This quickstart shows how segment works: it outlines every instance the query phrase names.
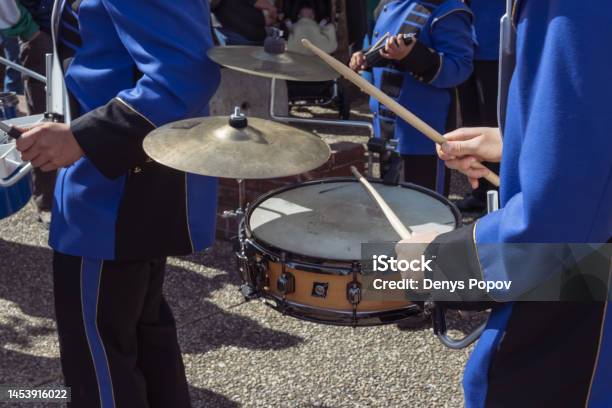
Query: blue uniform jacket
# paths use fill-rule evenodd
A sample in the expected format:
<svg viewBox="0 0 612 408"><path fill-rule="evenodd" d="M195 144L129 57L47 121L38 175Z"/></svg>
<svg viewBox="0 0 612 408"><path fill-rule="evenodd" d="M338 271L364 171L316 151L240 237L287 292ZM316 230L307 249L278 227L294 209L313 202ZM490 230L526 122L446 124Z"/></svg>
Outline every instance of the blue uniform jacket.
<svg viewBox="0 0 612 408"><path fill-rule="evenodd" d="M480 219L474 231L483 274L488 281L509 278L523 282L522 289L526 290L546 278L546 270L507 269L507 265L520 265L520 259L500 259L495 256L495 246L486 244L500 242L523 243L606 243L612 236L612 141L610 125L604 118L610 118L609 97L612 93L612 85L608 80L612 54L599 52L608 47L612 32L612 7L606 2L598 1L586 10L584 3L568 1L545 2L531 0L522 2L515 11L517 30L516 68L510 85L504 134L504 151L501 169L501 196L503 209ZM500 339L512 306L508 306L493 314L486 332L474 353L465 374L466 396L471 406L478 406L486 389L486 380L479 369L487 362ZM589 401L590 407L607 407L612 405L610 386L612 382L612 312L608 309L603 324L599 358L593 376ZM592 27L597 27L598 33L594 36ZM499 292L498 297L509 295Z"/></svg>
<svg viewBox="0 0 612 408"><path fill-rule="evenodd" d="M67 87L74 100L78 118L71 123L72 131L85 153L84 157L58 174L49 244L61 253L98 259L145 259L190 253L209 246L214 239L217 179L178 172L159 165L148 158L142 147L143 138L154 128L173 121L207 115L209 100L217 88L219 80L219 67L208 59L207 51L212 45L209 8L207 0L185 0L178 2L159 0L89 0L68 2L63 12L60 43L75 51L65 76Z"/></svg>
<svg viewBox="0 0 612 408"><path fill-rule="evenodd" d="M474 59L480 61L495 61L499 59L500 31L500 21L505 11L505 0L472 0L470 6L474 14L474 24L476 43Z"/></svg>
<svg viewBox="0 0 612 408"><path fill-rule="evenodd" d="M612 314L606 302L544 302L538 303L522 302L504 303L534 288L551 276L553 268L532 266L555 260L555 247L549 243L606 243L612 236L612 145L609 98L612 93L612 83L608 80L612 54L603 52L612 37L612 7L604 0L588 3L563 0L554 1L526 0L515 4L513 13L516 30L516 66L509 85L504 133L504 149L501 167L501 209L480 219L477 224L439 236L433 243L466 243L467 259L449 259L449 267L441 270L451 279L465 277L465 270L453 276L451 263L461 265L476 265L475 277L481 277L488 281L513 281L511 291L493 291L490 297L499 302L467 365L464 376L464 390L467 407L517 406L513 399L543 406L586 406L595 408L612 407ZM585 311L572 316L575 309ZM597 27L597 35L593 35L593 27Z"/></svg>
<svg viewBox="0 0 612 408"><path fill-rule="evenodd" d="M460 0L449 0L432 4L425 1L399 0L389 2L383 7L377 20L372 40L374 44L387 33L394 34L417 31L418 37L418 45L408 57L410 63L392 67L373 67L374 84L393 96L404 106L440 132L445 132L451 103L452 89L465 81L471 75L473 54L472 13ZM398 119L395 128L395 138L399 140L398 150L401 154L424 155L435 154L435 144L404 121ZM393 122L395 118L386 116L377 100L371 99L370 107L374 115L374 124L377 137L381 137L381 122ZM394 95L383 85L383 77L392 71L403 76L398 95ZM427 51L434 53L434 68L429 75L423 75L419 69L423 65L420 60L428 57ZM430 13L420 6L425 5L434 11Z"/></svg>

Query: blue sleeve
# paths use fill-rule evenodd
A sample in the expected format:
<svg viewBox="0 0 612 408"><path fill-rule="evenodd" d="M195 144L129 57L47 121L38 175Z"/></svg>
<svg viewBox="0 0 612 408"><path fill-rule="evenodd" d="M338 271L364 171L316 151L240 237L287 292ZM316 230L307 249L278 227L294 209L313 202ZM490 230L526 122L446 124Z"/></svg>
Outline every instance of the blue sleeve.
<svg viewBox="0 0 612 408"><path fill-rule="evenodd" d="M504 260L497 253L499 246L490 243L605 243L612 235L612 129L609 121L612 83L609 79L612 54L607 51L612 34L609 13L598 13L598 9L571 2L558 2L552 5L547 2L528 2L523 11L530 19L518 24L517 63L509 94L502 167L502 195L505 201L503 209L480 220L476 227L475 238L484 277L489 280L508 279L521 282L524 289L539 283L548 276L550 270L520 267L531 261L522 253L504 253Z"/></svg>
<svg viewBox="0 0 612 408"><path fill-rule="evenodd" d="M586 7L586 3L526 1L517 26L517 61L509 91L501 176L502 209L484 217L476 224L442 235L435 240L441 251L463 245L462 255L465 259L449 256L441 273L456 279L473 277L491 281L513 281L510 290L492 292L488 295L499 302L513 300L552 278L569 264L579 261L582 255L567 250L574 243L605 243L612 235L612 128L609 121L612 86L609 76L612 54L604 52L612 35L609 13L598 13L595 5ZM593 27L597 27L597 35L593 35Z"/></svg>
<svg viewBox="0 0 612 408"><path fill-rule="evenodd" d="M435 50L441 57L441 63L437 74L430 84L436 87L443 88L452 88L461 84L467 80L472 73L473 67L474 42L472 32L472 17L467 11L459 10L447 15L434 22L431 27L432 45Z"/></svg>
<svg viewBox="0 0 612 408"><path fill-rule="evenodd" d="M158 126L182 119L207 115L209 101L217 88L220 78L219 67L207 57L207 51L213 46L208 2L204 0L183 0L179 2L160 0L102 0L104 8L109 15L121 41L136 66L135 78L139 78L132 88L123 90L108 103L78 118L71 123L71 130L85 154L102 174L111 179L116 178L148 159L141 144L147 134Z"/></svg>
<svg viewBox="0 0 612 408"><path fill-rule="evenodd" d="M207 50L213 46L212 40L208 0L183 0L179 2L163 0L102 0L125 47L129 52L142 76L132 89L124 90L117 96L157 126L170 122L207 113L209 100L216 90L219 80L219 68L207 56Z"/></svg>

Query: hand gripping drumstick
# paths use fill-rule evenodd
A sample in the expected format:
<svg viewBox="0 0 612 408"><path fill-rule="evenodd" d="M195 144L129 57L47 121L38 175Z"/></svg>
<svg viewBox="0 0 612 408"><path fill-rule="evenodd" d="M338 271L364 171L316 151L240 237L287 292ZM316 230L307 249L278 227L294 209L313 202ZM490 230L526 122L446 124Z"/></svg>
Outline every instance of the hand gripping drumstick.
<svg viewBox="0 0 612 408"><path fill-rule="evenodd" d="M382 197L375 189L359 172L354 166L351 166L351 171L371 197L377 204L382 211L389 222L398 235L400 236L402 240L411 238L412 232L408 227L404 225L394 212L385 201Z"/></svg>
<svg viewBox="0 0 612 408"><path fill-rule="evenodd" d="M405 108L396 101L367 81L348 67L336 59L315 46L308 40L302 39L303 46L312 51L343 76L357 86L364 92L377 100L398 116L436 143L441 145L447 140L438 132L418 117ZM495 186L499 186L500 182L499 177L491 171L485 178ZM473 168L480 168L485 167L480 164L474 164Z"/></svg>

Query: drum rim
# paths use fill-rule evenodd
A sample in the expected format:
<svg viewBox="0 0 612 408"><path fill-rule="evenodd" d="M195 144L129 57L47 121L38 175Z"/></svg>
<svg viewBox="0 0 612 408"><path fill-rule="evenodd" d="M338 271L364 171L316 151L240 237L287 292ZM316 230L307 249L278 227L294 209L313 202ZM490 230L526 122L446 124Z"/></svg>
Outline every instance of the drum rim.
<svg viewBox="0 0 612 408"><path fill-rule="evenodd" d="M331 266L325 269L337 269L350 271L353 264L360 263L360 260L351 259L347 260L332 260L298 254L288 250L277 247L256 236L251 229L250 220L253 213L263 202L283 192L292 190L302 187L314 185L341 182L352 182L359 183L357 179L349 177L328 177L284 186L266 193L258 197L254 202L249 205L243 221L243 226L246 236L248 242L258 250L282 263L290 262L294 265L304 265L307 267L315 267L323 263L343 265L348 264L348 267L342 267L336 268ZM439 201L448 207L456 220L456 225L454 229L458 229L463 225L461 213L457 207L450 200L438 193L421 186L411 183L400 183L394 186L390 184L390 187L399 187L412 189L425 194ZM368 179L371 183L378 184L384 184L382 180L378 179ZM280 261L284 258L280 255L285 254L285 261Z"/></svg>
<svg viewBox="0 0 612 408"><path fill-rule="evenodd" d="M411 317L417 314L423 310L422 306L417 302L412 302L396 309L392 309L380 311L344 311L321 308L287 300L270 292L264 292L263 296L267 300L266 305L279 312L298 319L315 323L336 326L369 327L392 324Z"/></svg>

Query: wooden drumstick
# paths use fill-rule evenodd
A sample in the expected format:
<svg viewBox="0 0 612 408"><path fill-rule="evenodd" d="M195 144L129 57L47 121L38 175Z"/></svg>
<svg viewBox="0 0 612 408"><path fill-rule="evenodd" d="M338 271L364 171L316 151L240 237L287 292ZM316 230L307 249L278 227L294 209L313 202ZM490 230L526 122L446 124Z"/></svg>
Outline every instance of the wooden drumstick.
<svg viewBox="0 0 612 408"><path fill-rule="evenodd" d="M322 59L339 73L358 87L367 94L377 100L398 116L436 143L441 145L447 141L440 133L386 94L338 60L321 50L306 39L302 39L303 46L310 50ZM484 178L490 182L495 186L499 186L500 182L499 177L491 171ZM478 163L474 163L473 168L483 168L484 166Z"/></svg>
<svg viewBox="0 0 612 408"><path fill-rule="evenodd" d="M360 173L354 166L350 166L351 171L371 197L377 204L384 214L388 221L396 232L401 238L402 240L411 238L412 234L412 230L408 227L404 225L394 212L371 184Z"/></svg>

